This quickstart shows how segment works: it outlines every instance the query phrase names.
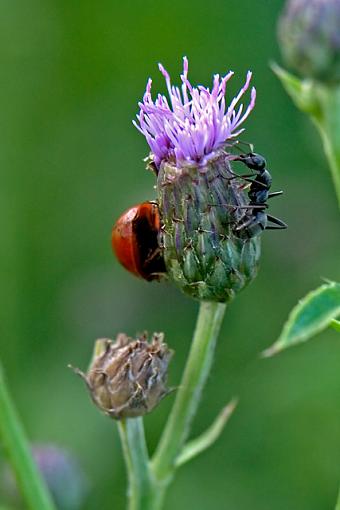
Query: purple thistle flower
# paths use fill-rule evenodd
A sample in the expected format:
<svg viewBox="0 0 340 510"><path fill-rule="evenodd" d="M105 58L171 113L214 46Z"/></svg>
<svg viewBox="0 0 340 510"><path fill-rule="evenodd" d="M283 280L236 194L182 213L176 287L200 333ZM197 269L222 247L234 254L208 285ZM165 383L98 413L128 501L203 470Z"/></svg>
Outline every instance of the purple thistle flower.
<svg viewBox="0 0 340 510"><path fill-rule="evenodd" d="M188 79L188 59L184 57L181 89L172 85L170 75L160 63L159 68L165 78L171 105L164 95L159 94L154 102L151 95L152 79L148 80L143 100L139 103L140 111L134 124L145 137L153 154L155 165L159 168L162 161L166 160L179 166L194 165L204 166L227 141L238 136L245 129L240 127L255 106L256 90L252 86L250 102L245 110L243 104L239 104L241 98L249 88L252 73L248 71L245 84L227 107L225 96L227 83L234 73L230 70L222 79L218 74L214 75L212 90L200 85L193 88Z"/></svg>

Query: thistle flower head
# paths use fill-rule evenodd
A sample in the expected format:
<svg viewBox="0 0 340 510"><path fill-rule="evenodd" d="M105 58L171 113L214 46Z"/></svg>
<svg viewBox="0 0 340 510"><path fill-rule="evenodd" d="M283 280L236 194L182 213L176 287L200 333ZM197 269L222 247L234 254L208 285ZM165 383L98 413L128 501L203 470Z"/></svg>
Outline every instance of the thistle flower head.
<svg viewBox="0 0 340 510"><path fill-rule="evenodd" d="M255 87L251 88L251 98L247 107L240 103L242 97L249 88L252 74L248 71L245 83L236 96L227 105L225 96L228 82L234 73L230 71L225 76L215 75L213 81L212 89L202 86L193 87L188 78L188 59L184 56L183 63L183 72L181 76L182 83L181 88L172 85L170 75L160 63L159 68L165 79L169 97L159 94L154 102L151 93L152 79L148 81L143 101L139 103L140 111L134 124L145 137L150 147L156 167L159 168L162 161L168 162L180 167L188 165L204 166L227 141L236 137L243 131L242 125L254 107L256 95Z"/></svg>
<svg viewBox="0 0 340 510"><path fill-rule="evenodd" d="M245 83L238 93L230 102L226 102L227 85L234 72L228 72L225 76L215 75L211 89L201 86L193 87L188 78L188 59L184 57L181 87L173 86L168 73L160 63L159 68L166 81L169 99L160 93L154 101L151 94L151 79L149 79L137 119L134 124L145 137L150 147L152 166L157 176L157 189L160 220L158 241L166 269L167 276L187 295L200 300L228 302L255 277L260 253L259 236L241 236L237 230L238 225L248 219L251 212L245 192L245 182L232 171L231 162L235 158L228 148L236 142L235 138L243 131L242 125L254 107L256 95L255 88L251 88L249 102L245 107L240 101L250 87L252 73L248 71Z"/></svg>
<svg viewBox="0 0 340 510"><path fill-rule="evenodd" d="M288 65L298 72L302 77L309 77L326 82L340 82L340 0L288 0L279 21L278 34L282 53Z"/></svg>

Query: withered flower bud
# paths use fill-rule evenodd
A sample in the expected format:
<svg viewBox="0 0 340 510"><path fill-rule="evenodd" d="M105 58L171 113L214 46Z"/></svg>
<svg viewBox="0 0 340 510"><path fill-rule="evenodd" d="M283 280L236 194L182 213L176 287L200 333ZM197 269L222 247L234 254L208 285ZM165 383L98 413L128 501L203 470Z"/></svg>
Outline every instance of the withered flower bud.
<svg viewBox="0 0 340 510"><path fill-rule="evenodd" d="M95 404L109 416L115 419L128 418L141 416L151 411L169 392L166 385L168 365L173 353L163 340L164 336L162 333L154 333L149 343L145 334L134 340L123 334L119 334L115 341L108 339L100 339L96 342L94 358L86 374L75 368L75 370L85 381Z"/></svg>

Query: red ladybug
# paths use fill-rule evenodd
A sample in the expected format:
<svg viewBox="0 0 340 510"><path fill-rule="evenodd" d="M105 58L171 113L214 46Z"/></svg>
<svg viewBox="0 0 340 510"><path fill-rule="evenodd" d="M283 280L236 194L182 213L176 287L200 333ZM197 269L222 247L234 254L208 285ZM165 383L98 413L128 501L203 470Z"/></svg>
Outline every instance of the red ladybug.
<svg viewBox="0 0 340 510"><path fill-rule="evenodd" d="M158 206L155 202L144 202L127 210L119 217L112 230L112 248L120 263L129 271L135 275L148 281L155 280L159 280L162 274L166 272L164 261L158 240L158 236L160 228L160 218Z"/></svg>

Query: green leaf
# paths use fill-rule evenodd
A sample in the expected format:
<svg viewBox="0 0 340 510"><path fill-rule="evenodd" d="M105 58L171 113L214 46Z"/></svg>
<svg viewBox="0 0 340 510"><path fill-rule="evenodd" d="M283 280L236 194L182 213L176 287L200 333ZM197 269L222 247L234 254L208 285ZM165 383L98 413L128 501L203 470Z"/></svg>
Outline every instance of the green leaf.
<svg viewBox="0 0 340 510"><path fill-rule="evenodd" d="M340 321L339 321L335 319L333 319L330 323L330 327L331 327L337 331L340 332Z"/></svg>
<svg viewBox="0 0 340 510"><path fill-rule="evenodd" d="M305 341L330 326L332 322L340 313L340 284L333 282L328 282L305 296L291 312L279 338L268 350L264 351L263 356L268 357L273 355L289 347Z"/></svg>
<svg viewBox="0 0 340 510"><path fill-rule="evenodd" d="M212 424L205 432L196 438L190 441L184 446L175 463L176 467L178 467L184 464L208 448L218 439L237 404L237 399L233 399L226 407L224 407Z"/></svg>
<svg viewBox="0 0 340 510"><path fill-rule="evenodd" d="M317 84L311 80L302 80L282 68L277 63L272 63L271 68L281 82L286 91L292 99L296 106L304 112L309 114L318 119L320 118L321 112L318 97Z"/></svg>

